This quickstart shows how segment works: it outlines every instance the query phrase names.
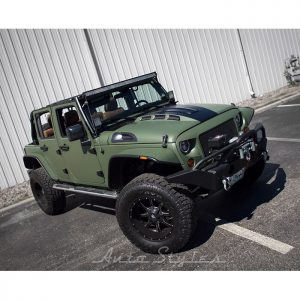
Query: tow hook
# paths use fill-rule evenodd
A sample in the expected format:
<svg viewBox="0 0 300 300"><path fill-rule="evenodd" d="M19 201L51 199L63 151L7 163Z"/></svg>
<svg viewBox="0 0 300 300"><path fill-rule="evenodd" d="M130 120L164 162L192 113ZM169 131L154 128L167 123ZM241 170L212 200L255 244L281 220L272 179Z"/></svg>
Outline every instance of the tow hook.
<svg viewBox="0 0 300 300"><path fill-rule="evenodd" d="M229 191L233 185L237 183L239 181L244 177L245 169L246 168L243 168L236 173L229 177L224 177L222 181L223 185L225 191Z"/></svg>
<svg viewBox="0 0 300 300"><path fill-rule="evenodd" d="M222 180L223 186L225 191L229 191L231 188L231 186L230 186L228 178L226 178Z"/></svg>

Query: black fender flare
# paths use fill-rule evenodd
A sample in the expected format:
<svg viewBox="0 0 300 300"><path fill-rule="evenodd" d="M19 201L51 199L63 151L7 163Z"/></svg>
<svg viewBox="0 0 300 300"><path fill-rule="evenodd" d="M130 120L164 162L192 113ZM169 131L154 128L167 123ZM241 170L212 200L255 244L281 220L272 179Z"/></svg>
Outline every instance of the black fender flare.
<svg viewBox="0 0 300 300"><path fill-rule="evenodd" d="M180 163L176 163L161 161L149 156L129 155L113 155L110 159L108 166L108 187L111 189L118 189L126 184L123 179L124 170L123 168L126 164L124 163L132 163L139 162L142 164L150 164L158 166L159 165L167 167L167 166L171 166L179 170L183 168Z"/></svg>
<svg viewBox="0 0 300 300"><path fill-rule="evenodd" d="M43 167L42 163L40 161L37 157L33 156L25 155L23 156L23 160L25 168L30 170L40 168L38 167Z"/></svg>

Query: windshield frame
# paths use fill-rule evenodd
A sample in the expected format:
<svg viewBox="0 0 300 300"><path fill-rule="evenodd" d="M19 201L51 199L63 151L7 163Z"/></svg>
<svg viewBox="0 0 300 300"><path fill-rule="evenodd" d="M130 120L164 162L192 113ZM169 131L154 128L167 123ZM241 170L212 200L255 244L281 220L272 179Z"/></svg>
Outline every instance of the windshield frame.
<svg viewBox="0 0 300 300"><path fill-rule="evenodd" d="M81 107L86 120L97 134L105 130L108 130L112 127L129 119L133 118L135 119L139 116L150 110L170 104L170 100L168 96L168 92L164 88L158 81L156 77L152 77L145 80L136 81L129 84L120 85L114 84L115 86L108 90L108 89L102 92L93 94L92 97L84 97L85 94L82 94L80 101ZM102 96L107 95L110 93L118 92L128 90L131 88L141 86L145 84L151 84L160 95L165 94L159 100L146 104L139 106L133 108L135 109L130 108L119 114L106 120L102 121L100 126L96 126L90 112L90 107L92 107L92 102L96 101ZM83 109L87 105L87 110ZM101 88L104 89L105 87Z"/></svg>

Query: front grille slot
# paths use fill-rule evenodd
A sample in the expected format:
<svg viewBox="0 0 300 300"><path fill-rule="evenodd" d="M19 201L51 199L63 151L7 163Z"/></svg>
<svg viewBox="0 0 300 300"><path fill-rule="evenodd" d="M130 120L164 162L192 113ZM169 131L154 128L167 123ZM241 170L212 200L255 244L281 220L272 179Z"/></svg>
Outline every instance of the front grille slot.
<svg viewBox="0 0 300 300"><path fill-rule="evenodd" d="M166 116L163 114L158 114L154 116L154 120L161 120L165 119Z"/></svg>
<svg viewBox="0 0 300 300"><path fill-rule="evenodd" d="M141 117L141 121L148 120L152 119L151 118L151 116L149 115L145 116L143 116Z"/></svg>
<svg viewBox="0 0 300 300"><path fill-rule="evenodd" d="M208 144L208 139L211 138L215 137L217 135L223 134L227 134L228 136L228 140L236 136L238 136L238 133L236 125L233 119L227 121L204 133L199 136L199 138L203 151L206 156L210 154Z"/></svg>
<svg viewBox="0 0 300 300"><path fill-rule="evenodd" d="M169 115L168 119L166 120L173 120L180 121L180 116L174 115Z"/></svg>

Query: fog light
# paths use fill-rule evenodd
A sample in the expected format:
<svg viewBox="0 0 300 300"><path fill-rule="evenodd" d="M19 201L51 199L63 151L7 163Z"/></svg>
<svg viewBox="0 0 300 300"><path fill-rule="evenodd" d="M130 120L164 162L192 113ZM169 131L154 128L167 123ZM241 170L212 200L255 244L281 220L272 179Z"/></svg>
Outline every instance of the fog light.
<svg viewBox="0 0 300 300"><path fill-rule="evenodd" d="M195 162L193 158L191 158L187 161L187 165L191 168L193 167Z"/></svg>

